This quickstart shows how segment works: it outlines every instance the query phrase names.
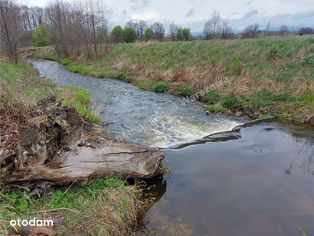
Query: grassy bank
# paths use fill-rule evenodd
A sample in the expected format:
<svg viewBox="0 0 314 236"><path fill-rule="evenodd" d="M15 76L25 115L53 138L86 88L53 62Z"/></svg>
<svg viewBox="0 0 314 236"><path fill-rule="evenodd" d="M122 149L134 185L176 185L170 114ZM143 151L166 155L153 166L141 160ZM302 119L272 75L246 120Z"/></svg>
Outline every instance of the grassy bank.
<svg viewBox="0 0 314 236"><path fill-rule="evenodd" d="M4 189L2 185L5 179L0 181L0 235L7 235L7 230L10 230L10 220L16 220L18 219L29 220L34 218L39 219L53 219L55 228L59 235L128 235L135 230L136 218L139 208L139 198L136 187L126 186L120 178L113 178L99 180L88 186L79 186L75 185L64 188L57 188L49 194L43 194L39 197L36 193L31 196L28 191L17 190L11 191ZM17 136L12 133L18 132L20 123L27 124L28 120L26 119L30 113L37 110L32 109L39 100L55 96L62 102L64 107L69 107L74 108L90 122L99 123L99 118L92 113L86 106L90 101L90 96L86 90L78 87L59 87L50 81L38 77L30 65L22 62L16 65L9 63L4 59L0 57L0 103L1 107L0 120L0 138L2 142L2 137L9 137L4 140L10 140ZM26 231L24 235L35 235L35 233ZM0 141L0 155L3 154L2 144ZM6 148L9 148L10 142L5 142ZM12 144L18 140L12 140Z"/></svg>
<svg viewBox="0 0 314 236"><path fill-rule="evenodd" d="M21 219L25 220L38 219L49 219L53 220L55 229L59 235L129 235L130 232L134 231L137 213L139 207L135 189L131 187L127 187L121 179L115 177L103 180L99 180L88 186L81 187L77 186L73 186L69 188L59 188L49 195L36 196L28 197L26 193L20 190L14 191L10 191L0 190L0 234L5 235L10 228L10 220L14 220Z"/></svg>
<svg viewBox="0 0 314 236"><path fill-rule="evenodd" d="M88 109L87 106L91 101L88 91L82 88L75 87L71 86L61 87L46 79L40 78L38 76L31 66L21 61L18 65L11 64L4 59L0 59L0 74L1 72L0 83L3 91L1 91L7 98L8 100L13 99L19 99L28 103L35 103L42 99L52 96L56 96L61 101L64 107L74 108L79 113L85 117L89 121L93 123L99 123L102 121Z"/></svg>
<svg viewBox="0 0 314 236"><path fill-rule="evenodd" d="M288 119L298 119L303 120L314 113L314 37L299 37L249 39L241 40L177 42L122 44L114 45L104 57L94 61L78 60L72 60L51 55L45 57L59 62L66 66L70 71L92 76L117 78L132 83L141 88L158 92L163 92L192 97L204 102L206 108L212 112L247 114L256 117L265 114L271 114Z"/></svg>

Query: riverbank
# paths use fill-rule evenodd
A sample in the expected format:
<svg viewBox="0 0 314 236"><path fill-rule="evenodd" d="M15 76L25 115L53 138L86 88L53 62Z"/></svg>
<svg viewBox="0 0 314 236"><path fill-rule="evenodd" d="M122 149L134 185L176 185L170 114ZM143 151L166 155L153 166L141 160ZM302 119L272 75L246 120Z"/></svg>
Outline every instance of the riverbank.
<svg viewBox="0 0 314 236"><path fill-rule="evenodd" d="M40 57L56 61L62 64L72 72L99 77L106 77L117 78L131 83L143 89L159 92L165 92L189 97L186 101L193 100L200 100L210 112L216 112L228 114L245 115L254 118L273 116L291 120L306 121L314 115L314 69L313 65L314 41L313 37L297 37L249 39L218 41L168 42L161 43L153 42L129 44L121 44L113 45L103 58L91 61L80 59L61 58L52 54L52 50L39 49Z"/></svg>
<svg viewBox="0 0 314 236"><path fill-rule="evenodd" d="M133 233L137 225L137 217L142 207L139 189L135 186L127 186L122 178L114 177L102 178L94 182L95 177L107 176L98 168L96 173L90 173L91 168L90 164L83 163L77 169L67 170L69 163L65 167L61 162L72 159L61 154L67 154L73 148L73 153L81 151L79 147L72 147L73 143L80 143L81 149L87 150L92 149L97 151L97 147L101 144L102 136L92 132L92 137L84 135L85 139L81 141L83 126L94 127L90 123L100 123L100 119L86 107L90 100L89 93L84 89L72 86L61 87L48 80L42 78L33 70L31 66L21 61L17 66L0 57L0 83L1 87L0 94L1 111L0 128L1 135L0 150L1 177L0 188L0 234L15 233L33 235L42 233L46 235L59 235L78 234L127 235ZM17 233L10 225L10 220L30 220L34 218L39 219L52 219L55 227L17 227ZM131 154L122 153L126 160L132 155L133 145L128 146L120 141L120 152L125 147ZM117 142L111 139L110 147L113 151ZM141 170L144 174L149 175L146 168L142 166ZM119 158L119 152L115 152L111 157ZM65 185L69 187L55 187L55 185ZM143 158L137 150L137 157ZM74 177L75 173L85 175ZM80 165L77 161L71 165ZM103 165L98 161L98 167ZM132 167L132 173L136 173ZM66 173L61 173L63 169ZM108 176L113 176L112 172Z"/></svg>

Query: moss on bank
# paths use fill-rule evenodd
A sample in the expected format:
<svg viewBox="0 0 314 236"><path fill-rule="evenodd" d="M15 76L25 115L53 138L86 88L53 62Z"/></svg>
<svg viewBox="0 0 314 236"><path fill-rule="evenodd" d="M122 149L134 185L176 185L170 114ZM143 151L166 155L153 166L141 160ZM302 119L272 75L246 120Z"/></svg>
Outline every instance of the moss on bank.
<svg viewBox="0 0 314 236"><path fill-rule="evenodd" d="M108 77L117 78L131 83L146 90L171 93L178 95L196 95L197 99L207 104L210 111L247 114L254 117L269 113L286 118L303 120L314 113L313 101L314 79L314 66L313 62L314 48L314 37L304 37L294 36L296 37L282 37L217 41L167 42L161 43L123 44L113 45L110 51L102 58L92 61L66 59L49 55L47 58L60 62L73 72L100 77ZM159 89L162 82L162 89Z"/></svg>

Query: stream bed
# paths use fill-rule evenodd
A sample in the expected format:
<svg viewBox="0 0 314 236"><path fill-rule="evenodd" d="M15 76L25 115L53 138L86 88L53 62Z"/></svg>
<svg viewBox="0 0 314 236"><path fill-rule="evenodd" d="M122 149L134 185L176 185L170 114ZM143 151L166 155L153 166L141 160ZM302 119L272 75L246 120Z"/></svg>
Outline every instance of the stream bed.
<svg viewBox="0 0 314 236"><path fill-rule="evenodd" d="M71 85L83 87L89 90L92 96L94 109L98 110L103 121L110 123L109 128L110 132L126 140L166 149L166 164L171 170L172 174L151 182L147 196L151 202L138 230L138 235L181 235L236 236L270 236L274 235L295 236L314 236L314 130L311 126L272 122L266 122L244 127L238 133L237 138L227 139L210 139L199 141L205 136L218 132L230 130L246 121L214 114L207 114L205 110L196 103L184 103L181 97L144 91L124 82L108 79L99 79L69 72L57 63L41 60L32 62L39 73L62 85Z"/></svg>

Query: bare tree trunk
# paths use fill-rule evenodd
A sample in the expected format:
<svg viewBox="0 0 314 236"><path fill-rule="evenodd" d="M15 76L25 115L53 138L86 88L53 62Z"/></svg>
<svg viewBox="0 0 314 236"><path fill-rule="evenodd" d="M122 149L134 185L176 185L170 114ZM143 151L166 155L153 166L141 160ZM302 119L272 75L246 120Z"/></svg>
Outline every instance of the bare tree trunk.
<svg viewBox="0 0 314 236"><path fill-rule="evenodd" d="M1 43L1 47L6 51L11 62L16 64L18 62L17 49L17 44L16 35L18 31L19 26L14 23L14 21L18 21L19 15L18 17L19 12L17 11L16 6L15 6L8 1L3 1L0 5L0 25Z"/></svg>

